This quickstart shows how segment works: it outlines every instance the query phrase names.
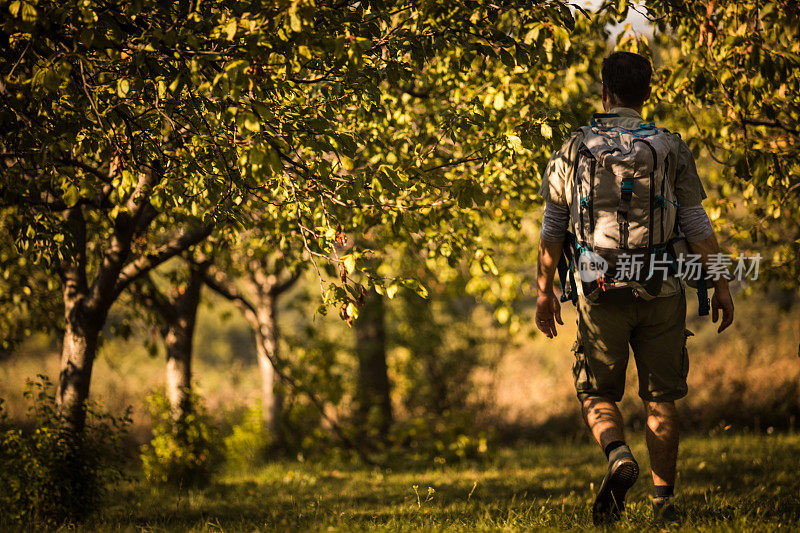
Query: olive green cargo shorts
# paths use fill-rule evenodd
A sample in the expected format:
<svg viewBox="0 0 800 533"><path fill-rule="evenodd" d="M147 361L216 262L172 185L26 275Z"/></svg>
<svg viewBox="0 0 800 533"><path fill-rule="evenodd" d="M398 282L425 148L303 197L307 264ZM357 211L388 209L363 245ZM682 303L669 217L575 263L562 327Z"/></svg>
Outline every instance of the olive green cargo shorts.
<svg viewBox="0 0 800 533"><path fill-rule="evenodd" d="M618 403L623 397L629 353L628 344L632 347L639 380L639 396L646 401L672 401L684 397L687 392L686 378L689 365L686 340L692 333L685 329L686 301L682 292L670 296L658 297L648 301L634 295L628 289L615 289L602 294L598 301L591 303L581 296L578 305L578 338L573 348L575 359L573 370L578 397L582 400L591 396L599 396Z"/></svg>

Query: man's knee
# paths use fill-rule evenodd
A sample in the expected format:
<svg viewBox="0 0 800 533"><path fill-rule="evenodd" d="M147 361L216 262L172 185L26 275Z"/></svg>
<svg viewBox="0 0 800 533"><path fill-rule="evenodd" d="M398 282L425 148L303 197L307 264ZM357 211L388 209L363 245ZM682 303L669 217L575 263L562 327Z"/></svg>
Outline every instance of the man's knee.
<svg viewBox="0 0 800 533"><path fill-rule="evenodd" d="M616 403L611 399L599 396L586 396L581 399L582 409L585 416L591 415L599 417L610 416L614 416L616 409Z"/></svg>

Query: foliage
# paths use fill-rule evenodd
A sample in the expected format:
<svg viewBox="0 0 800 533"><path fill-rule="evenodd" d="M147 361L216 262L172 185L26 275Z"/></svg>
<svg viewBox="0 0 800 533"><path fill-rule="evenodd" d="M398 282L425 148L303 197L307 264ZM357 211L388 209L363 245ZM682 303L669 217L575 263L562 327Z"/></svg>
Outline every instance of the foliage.
<svg viewBox="0 0 800 533"><path fill-rule="evenodd" d="M533 54L527 62L519 53L513 65L487 59L481 65L483 83L477 91L448 92L437 88L438 80L449 80L449 74L430 78L431 94L426 98L401 98L403 118L419 124L420 134L440 142L441 118L464 104L462 99L472 94L474 104L482 106L479 137L490 139L494 133L505 137L505 144L499 142L490 158L479 160L473 165L439 169L445 190L450 178L478 184L479 194L467 201L469 209L454 209L459 203L419 211L414 222L405 213L374 227L366 235L367 249L380 259L375 268L380 279L387 280L382 292L391 298L405 289L424 297L450 283L454 283L447 294L465 293L491 309L497 322L516 332L525 315L520 315L525 298L535 290L532 263L538 236L538 224L530 223L542 203L538 192L545 165L552 152L598 109L600 99L588 96L594 89L599 93L599 66L607 51L608 27L625 14L614 9L602 9L596 13L577 11L569 23L534 22L517 33ZM422 74L434 69L432 65L422 68Z"/></svg>
<svg viewBox="0 0 800 533"><path fill-rule="evenodd" d="M496 444L496 434L492 429L476 423L474 410L461 408L449 410L435 415L412 415L398 421L392 426L385 454L387 464L423 465L433 463L439 465L465 463L487 457L493 452Z"/></svg>
<svg viewBox="0 0 800 533"><path fill-rule="evenodd" d="M0 313L0 351L13 349L19 341L38 331L63 328L63 319L59 309L63 305L57 291L59 286L58 279L48 276L46 272L27 257L21 254L14 248L11 236L4 232L0 232L0 309L9 311ZM6 212L0 208L0 226L7 225Z"/></svg>
<svg viewBox="0 0 800 533"><path fill-rule="evenodd" d="M247 409L244 413L241 421L237 424L232 425L230 434L223 438L226 462L230 465L237 468L243 468L263 463L267 456L267 452L270 445L270 437L263 421L263 411L260 402Z"/></svg>
<svg viewBox="0 0 800 533"><path fill-rule="evenodd" d="M10 50L0 58L1 204L8 214L4 228L19 253L61 279L67 320L91 322L65 328L67 334L100 332L112 304L139 277L214 233L220 241L262 237L247 231L256 223L267 236L260 246L304 254L296 260L317 271L326 302L336 302L344 319L355 319L362 282L392 296L401 284L425 294L419 282L372 271L369 255L379 255L391 242L402 242L448 262L474 253L482 219L495 214L500 199L500 218L518 218L522 210L502 202L502 198L531 198L535 190L530 155L549 151L563 111L552 108L548 87L571 48L569 32L577 23L565 2L508 0L497 3L449 1L281 2L254 5L250 2L89 2L13 2L1 30ZM88 394L90 376L66 371L61 397L78 406ZM389 236L373 250L352 243L374 225L386 228ZM87 346L87 353L71 353L67 359L94 359L94 337L64 347ZM259 218L246 214L259 204ZM91 364L76 364L72 368L91 370Z"/></svg>
<svg viewBox="0 0 800 533"><path fill-rule="evenodd" d="M406 295L402 300L402 305L394 308L392 340L398 347L396 361L398 377L398 387L404 406L409 412L417 414L440 415L446 411L464 409L468 404L472 388L470 378L475 368L490 363L481 356L487 346L496 339L486 338L495 332L475 327L480 321L481 310L473 299L468 296L457 297L459 289L463 290L463 284L435 284L431 281L434 291L427 301L413 294Z"/></svg>
<svg viewBox="0 0 800 533"><path fill-rule="evenodd" d="M336 431L314 403L309 393L321 402L326 411L325 415L330 416L342 407L345 385L353 374L348 375L348 370L341 364L341 345L323 338L324 333L320 331L311 333L304 342L295 336L287 339L291 354L291 362L285 369L296 386L290 387L282 386L285 395L284 422L287 429L283 445L287 451L294 452L304 457L320 457L340 453L342 449L335 449L343 444L331 430ZM351 438L350 428L340 426L337 430L345 432L345 438Z"/></svg>
<svg viewBox="0 0 800 533"><path fill-rule="evenodd" d="M798 39L800 9L797 3L785 0L724 2L652 0L645 3L659 30L657 44L664 54L664 65L657 74L654 96L672 108L681 108L683 119L678 125L693 150L710 158L717 173L713 185L716 193L710 215L730 238L731 251L761 253L769 263L760 273L765 279L774 280L796 293L800 288L800 211L797 207L800 190L800 43Z"/></svg>
<svg viewBox="0 0 800 533"><path fill-rule="evenodd" d="M183 486L199 486L207 483L222 463L222 444L218 429L214 425L196 392L191 393L191 410L178 424L172 418L169 401L163 391L155 391L148 396L148 409L153 425L152 429L153 437L150 443L143 445L141 449L141 458L144 474L147 479L156 483Z"/></svg>
<svg viewBox="0 0 800 533"><path fill-rule="evenodd" d="M2 206L7 207L4 228L12 236L14 246L29 261L63 276L90 277L79 282L79 288L88 283L91 289L90 309L96 300L111 301L140 273L181 251L187 243L175 240L176 230L199 228L189 241L202 238L217 216L232 216L233 178L221 176L226 155L210 146L208 122L218 109L199 87L200 67L191 70L188 57L179 61L171 47L189 47L194 38L186 31L163 34L174 14L166 7L132 4L109 6L94 3L70 4L39 2L35 5L16 2L7 7L11 16L4 19L3 33L13 53L3 56L2 114Z"/></svg>
<svg viewBox="0 0 800 533"><path fill-rule="evenodd" d="M110 415L95 404L87 404L87 423L85 431L79 436L67 431L64 420L57 414L52 383L42 375L38 380L28 382L25 394L29 407L29 414L25 422L31 430L12 429L5 417L0 398L0 478L3 484L0 493L0 526L9 527L13 525L31 527L55 526L63 523L80 521L99 509L110 486L123 479L123 461L122 439L130 420L128 414L119 418Z"/></svg>
<svg viewBox="0 0 800 533"><path fill-rule="evenodd" d="M518 187L497 164L536 142L546 147L558 114L542 110L546 82L529 83L569 48L568 29L576 23L562 2L440 2L276 3L256 7L249 2L161 3L152 0L132 3L83 2L79 5L48 2L11 4L4 29L10 46L0 65L3 78L3 204L14 208L8 226L19 251L56 268L61 261L77 262L79 270L111 260L115 270L131 256L149 253L177 228L199 226L198 238L213 225L219 229L247 227L251 222L239 206L251 200L263 204L265 230L280 240L297 242L308 254L306 261L332 256L345 282L354 269L363 267L358 249L340 258L344 232L359 232L376 223L390 224L403 239L426 243L449 258L468 246L479 208L502 190L514 194ZM329 300L354 300L352 293L329 287ZM112 237L121 245L112 258L105 247ZM457 236L438 231L443 223L460 228ZM115 295L131 280L126 273ZM382 278L373 276L370 283L383 285ZM515 68L531 74L518 78ZM516 79L523 91L514 95Z"/></svg>

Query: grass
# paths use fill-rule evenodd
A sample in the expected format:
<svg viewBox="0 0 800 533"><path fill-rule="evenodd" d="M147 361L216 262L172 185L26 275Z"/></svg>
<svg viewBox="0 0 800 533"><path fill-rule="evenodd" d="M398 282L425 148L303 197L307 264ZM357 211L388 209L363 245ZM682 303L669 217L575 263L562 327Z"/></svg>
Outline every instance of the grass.
<svg viewBox="0 0 800 533"><path fill-rule="evenodd" d="M592 530L590 510L594 487L605 471L601 451L587 442L551 444L500 450L483 462L464 465L433 465L429 468L367 468L303 463L295 461L278 462L249 470L224 474L205 490L159 490L138 481L120 490L113 505L78 529L88 531L218 531L431 530ZM686 514L680 530L721 531L796 529L800 520L800 483L796 471L800 448L800 435L735 435L723 434L712 437L689 437L682 444L678 485L680 503ZM657 530L650 519L650 477L644 474L629 493L629 511L617 528L624 530ZM632 447L646 473L647 463L643 439L635 438Z"/></svg>

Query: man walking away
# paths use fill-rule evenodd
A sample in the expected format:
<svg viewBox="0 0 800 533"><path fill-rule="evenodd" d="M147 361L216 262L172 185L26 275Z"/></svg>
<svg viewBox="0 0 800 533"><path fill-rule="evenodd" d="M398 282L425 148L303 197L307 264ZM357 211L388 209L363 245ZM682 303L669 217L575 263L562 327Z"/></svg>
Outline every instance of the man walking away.
<svg viewBox="0 0 800 533"><path fill-rule="evenodd" d="M690 150L678 135L643 121L640 110L650 94L651 65L647 59L634 53L616 52L604 60L602 71L604 113L595 115L590 126L579 129L552 157L547 167L541 190L545 206L539 250L536 325L549 338L557 336L556 323L562 324L559 301L553 290L554 275L564 246L574 253L577 274L578 337L573 349L575 385L586 423L608 459L608 470L598 489L592 513L595 524L616 521L624 509L626 492L638 478L639 467L624 439L624 423L617 405L623 395L630 344L639 376L639 393L647 415L646 438L653 480L653 510L655 519L674 521L680 517L673 502L680 425L674 402L686 395L688 364L686 338L693 333L685 329L686 304L684 286L671 269L662 276L653 275L658 261L666 258L667 245L681 233L703 265L709 265L709 255L719 253L717 239L701 201L706 197ZM713 280L712 317L715 323L721 311L720 333L732 323L734 309L726 278Z"/></svg>

